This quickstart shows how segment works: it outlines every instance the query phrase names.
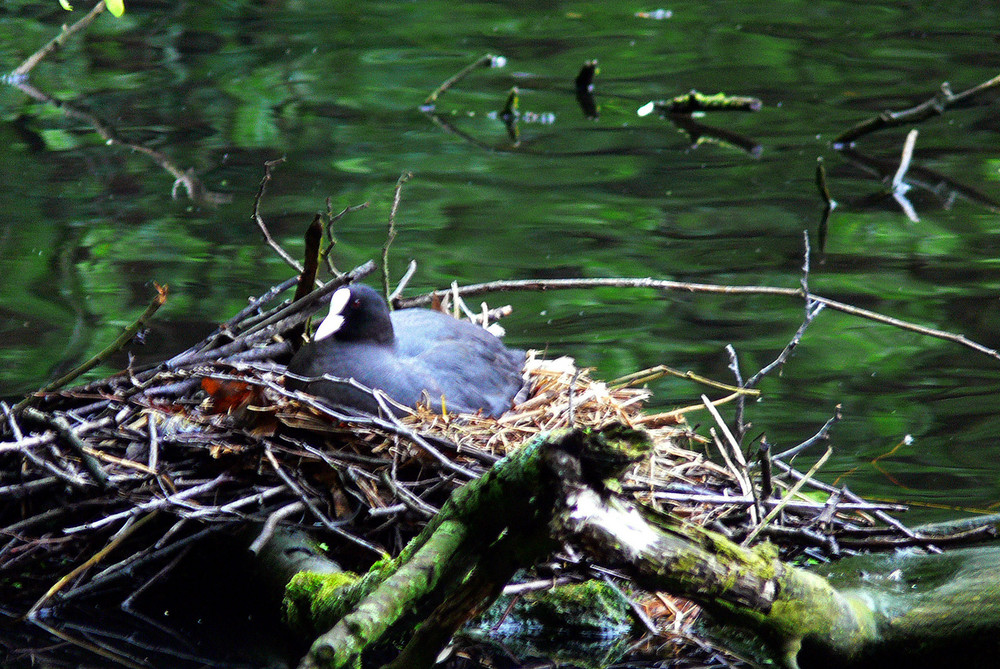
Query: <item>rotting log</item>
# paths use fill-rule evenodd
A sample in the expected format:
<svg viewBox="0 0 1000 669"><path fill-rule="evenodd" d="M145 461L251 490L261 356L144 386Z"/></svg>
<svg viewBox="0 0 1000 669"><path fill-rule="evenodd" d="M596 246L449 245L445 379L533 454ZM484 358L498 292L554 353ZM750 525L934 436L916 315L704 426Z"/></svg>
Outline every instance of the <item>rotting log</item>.
<svg viewBox="0 0 1000 669"><path fill-rule="evenodd" d="M351 667L366 650L384 641L395 625L405 619L416 629L396 666L429 666L455 629L494 601L516 570L545 557L556 547L548 531L556 501L553 495L558 488L542 454L554 450L578 454L572 457L590 462L588 473L602 478L618 475L650 446L645 434L616 425L598 432L562 431L541 436L497 463L487 474L456 491L443 508L395 559L379 562L360 580L337 591L301 587L304 576L293 579L287 591L286 610L316 612L311 622L317 630L328 629L315 640L302 667Z"/></svg>
<svg viewBox="0 0 1000 669"><path fill-rule="evenodd" d="M298 575L286 590L286 607L316 614L310 622L317 630L328 629L315 640L301 667L344 667L357 665L372 648L392 642L406 645L389 667L430 667L441 648L464 622L493 602L515 570L545 557L561 540L570 543L597 564L623 571L642 589L664 591L696 601L719 622L738 625L758 635L785 668L868 666L886 659L931 657L983 636L993 648L1000 617L1000 589L996 584L1000 550L966 551L964 555L926 556L897 564L875 565L885 580L898 568L913 575L906 587L880 588L848 579L836 587L823 576L782 562L769 543L746 549L720 534L647 509L613 491L620 472L649 448L645 433L615 425L595 431L573 430L544 435L497 463L486 475L456 491L441 511L396 559L379 562L366 576L343 587L316 587L324 582L313 575ZM933 570L937 564L949 575L915 589Z"/></svg>
<svg viewBox="0 0 1000 669"><path fill-rule="evenodd" d="M851 647L875 636L873 615L833 588L826 580L810 572L780 562L776 551L767 543L746 550L720 534L664 516L655 517L634 502L596 490L575 474L575 462L554 462L563 474L564 506L554 520L554 532L604 566L625 571L639 587L652 591L666 591L692 600L722 620L742 626L760 635L785 667L798 667L796 658L804 640L817 638L834 647Z"/></svg>
<svg viewBox="0 0 1000 669"><path fill-rule="evenodd" d="M836 563L836 581L782 562L768 543L747 549L708 529L652 512L633 502L595 487L573 459L558 451L549 451L548 460L562 491L557 497L563 506L553 520L554 535L582 550L595 563L625 572L641 589L663 591L695 601L719 621L749 629L764 641L779 664L786 668L875 667L906 660L907 666L936 666L960 656L974 662L981 657L995 657L1000 647L1000 548L972 548L939 555L865 556Z"/></svg>

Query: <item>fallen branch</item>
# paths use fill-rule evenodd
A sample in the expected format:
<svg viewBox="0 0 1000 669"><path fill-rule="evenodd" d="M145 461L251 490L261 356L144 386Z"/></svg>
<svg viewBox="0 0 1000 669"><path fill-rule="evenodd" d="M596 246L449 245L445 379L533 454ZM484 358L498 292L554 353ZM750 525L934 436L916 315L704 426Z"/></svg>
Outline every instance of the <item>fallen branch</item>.
<svg viewBox="0 0 1000 669"><path fill-rule="evenodd" d="M13 71L12 75L24 77L40 62L59 48L76 33L85 29L105 10L105 0L98 0L94 7L81 19L68 27L64 27L60 34L34 53Z"/></svg>
<svg viewBox="0 0 1000 669"><path fill-rule="evenodd" d="M917 123L942 114L947 110L963 102L969 102L977 96L1000 85L1000 75L957 94L952 92L949 84L945 82L934 96L917 106L898 111L888 110L867 119L837 136L832 142L835 148L845 147L861 137L884 129Z"/></svg>
<svg viewBox="0 0 1000 669"><path fill-rule="evenodd" d="M470 285L458 288L458 293L463 296L519 290L532 291L579 289L606 287L650 288L663 291L674 291L736 295L774 295L804 299L824 305L831 309L895 327L959 344L1000 361L1000 352L969 339L965 336L909 322L811 293L804 293L801 288L787 288L767 286L740 286L705 284L646 278L626 278L600 278L503 280ZM445 294L442 290L400 301L400 307L425 306Z"/></svg>

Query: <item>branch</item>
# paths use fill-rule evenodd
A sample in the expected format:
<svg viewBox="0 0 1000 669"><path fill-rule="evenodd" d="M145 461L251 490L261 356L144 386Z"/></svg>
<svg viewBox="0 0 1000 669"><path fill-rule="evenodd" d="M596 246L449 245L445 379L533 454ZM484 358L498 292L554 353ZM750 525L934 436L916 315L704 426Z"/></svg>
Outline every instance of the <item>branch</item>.
<svg viewBox="0 0 1000 669"><path fill-rule="evenodd" d="M392 297L390 293L389 284L388 253L390 247L396 236L396 228L395 221L401 199L402 186L412 177L412 172L403 172L397 181L394 192L393 200L389 215L387 236L382 251L382 271L383 293L391 309L391 301Z"/></svg>
<svg viewBox="0 0 1000 669"><path fill-rule="evenodd" d="M65 42L76 33L88 27L105 9L105 4L103 0L99 0L88 14L75 23L68 27L64 26L60 34L28 58L11 73L15 78L25 76L41 61L57 49L62 47Z"/></svg>
<svg viewBox="0 0 1000 669"><path fill-rule="evenodd" d="M490 54L486 54L473 62L445 81L429 95L424 102L424 106L433 105L438 97L478 68L493 67L500 68L506 64L506 57Z"/></svg>
<svg viewBox="0 0 1000 669"><path fill-rule="evenodd" d="M1000 352L969 339L965 336L908 322L811 293L803 294L802 288L787 288L767 286L739 286L693 283L647 278L620 277L616 278L597 278L505 280L476 284L458 288L458 294L465 296L508 291L535 291L596 288L605 287L651 288L663 291L675 291L737 295L775 295L807 299L838 311L913 332L959 344L1000 361ZM427 294L399 301L399 308L430 305L437 295L439 300L445 291L434 291Z"/></svg>
<svg viewBox="0 0 1000 669"><path fill-rule="evenodd" d="M118 338L94 356L65 375L41 388L38 392L42 393L51 391L62 387L101 363L113 354L122 349L151 318L156 311L165 303L168 295L168 287L155 284L157 293L144 312L130 325L126 328ZM15 411L21 410L31 400L30 396L14 407Z"/></svg>
<svg viewBox="0 0 1000 669"><path fill-rule="evenodd" d="M301 273L303 269L301 265L273 239L259 211L259 206L265 191L267 183L272 179L272 168L284 162L287 158L283 157L278 159L265 162L265 173L261 180L258 191L254 199L253 212L253 218L257 224L261 231L267 244L290 266L298 273Z"/></svg>
<svg viewBox="0 0 1000 669"><path fill-rule="evenodd" d="M888 110L865 120L836 137L832 143L835 148L840 148L850 144L860 137L888 128L917 123L942 114L948 109L962 102L970 100L982 93L1000 85L1000 75L957 94L952 93L948 82L942 83L940 91L924 102L914 107L898 111Z"/></svg>

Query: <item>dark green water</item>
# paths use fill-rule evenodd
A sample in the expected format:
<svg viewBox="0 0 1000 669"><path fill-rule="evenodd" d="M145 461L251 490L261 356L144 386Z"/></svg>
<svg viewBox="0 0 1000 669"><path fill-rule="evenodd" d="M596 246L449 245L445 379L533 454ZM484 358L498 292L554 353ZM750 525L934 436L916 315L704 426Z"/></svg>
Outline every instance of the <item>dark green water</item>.
<svg viewBox="0 0 1000 669"><path fill-rule="evenodd" d="M420 264L408 294L450 284L509 278L642 276L724 284L799 285L805 229L817 251L821 204L814 181L816 159L823 156L835 200L823 257L813 256L810 286L817 293L918 323L962 333L991 347L998 347L1000 215L969 192L1000 201L1000 142L995 95L922 124L913 162L967 188L959 197L914 173L909 197L919 221L910 221L879 180L830 147L832 137L876 111L921 103L946 80L959 91L998 74L995 3L678 2L664 21L635 16L658 7L624 3L306 2L199 3L129 2L123 19L101 16L89 32L32 71L31 84L112 124L122 137L160 151L232 201L215 208L170 195L174 178L141 153L107 145L90 127L8 85L0 88L3 217L0 221L0 397L25 393L104 347L146 306L154 281L170 284L171 296L136 356L155 360L181 348L292 271L263 244L250 216L264 161L285 156L261 208L273 234L296 256L313 213L369 201L369 210L347 216L337 227L336 263L343 270L380 254L395 180L408 171L389 270L398 278L412 257ZM782 375L763 382L764 399L751 408L752 436L764 431L781 449L808 437L842 404L844 416L829 441L836 451L823 477L844 480L860 493L926 504L985 509L1000 497L997 402L999 362L945 342L827 310L811 327ZM691 295L607 289L493 296L491 304L510 302L516 311L506 324L512 344L570 355L608 378L660 363L730 381L725 345L736 347L746 376L773 358L802 321L802 304L789 298ZM765 106L758 114L714 114L699 120L759 143L759 154L720 142L697 145L663 118L636 116L640 105L695 89L760 97ZM0 12L0 60L8 72L75 16L49 2L6 2ZM419 105L438 84L487 51L507 57L506 68L476 71L437 101L438 122ZM601 117L585 119L574 97L573 78L589 58L601 62L595 93ZM863 138L856 149L871 158L897 163L907 126ZM542 114L540 122L521 122L517 146L494 115L516 84L522 112ZM691 403L705 388L665 380L653 386L663 407ZM909 434L915 441L871 465Z"/></svg>

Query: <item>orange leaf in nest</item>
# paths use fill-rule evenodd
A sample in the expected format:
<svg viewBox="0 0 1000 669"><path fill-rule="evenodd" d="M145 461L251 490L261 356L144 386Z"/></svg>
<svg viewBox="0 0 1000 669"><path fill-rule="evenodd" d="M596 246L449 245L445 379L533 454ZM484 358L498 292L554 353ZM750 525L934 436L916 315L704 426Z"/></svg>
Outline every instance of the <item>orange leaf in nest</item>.
<svg viewBox="0 0 1000 669"><path fill-rule="evenodd" d="M202 387L211 397L213 401L213 413L231 413L235 410L244 408L252 402L256 395L254 385L237 381L223 381L205 376L202 380Z"/></svg>

